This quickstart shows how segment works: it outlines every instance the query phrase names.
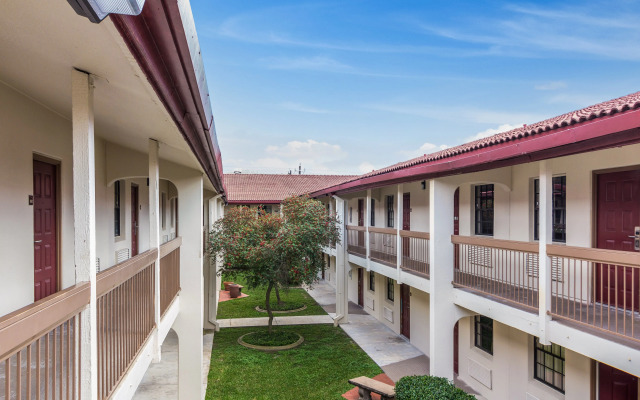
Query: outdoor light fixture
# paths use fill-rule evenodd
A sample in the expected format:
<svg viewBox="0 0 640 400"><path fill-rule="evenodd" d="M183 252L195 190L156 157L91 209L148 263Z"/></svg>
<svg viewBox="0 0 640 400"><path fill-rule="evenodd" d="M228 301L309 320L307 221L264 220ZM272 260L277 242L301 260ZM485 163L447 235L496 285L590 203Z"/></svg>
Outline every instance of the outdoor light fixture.
<svg viewBox="0 0 640 400"><path fill-rule="evenodd" d="M99 23L107 16L110 14L140 15L145 2L145 0L67 0L76 13L87 18L94 23Z"/></svg>
<svg viewBox="0 0 640 400"><path fill-rule="evenodd" d="M422 188L424 191L426 188L426 180L424 180L421 182Z"/></svg>

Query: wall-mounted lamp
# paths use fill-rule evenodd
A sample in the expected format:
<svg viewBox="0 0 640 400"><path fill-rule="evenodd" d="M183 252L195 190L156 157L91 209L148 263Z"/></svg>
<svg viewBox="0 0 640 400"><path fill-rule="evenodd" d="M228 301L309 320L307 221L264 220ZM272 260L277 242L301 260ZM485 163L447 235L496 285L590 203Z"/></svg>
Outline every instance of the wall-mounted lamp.
<svg viewBox="0 0 640 400"><path fill-rule="evenodd" d="M76 13L87 18L94 23L99 23L110 14L139 15L141 12L145 2L145 0L67 0Z"/></svg>
<svg viewBox="0 0 640 400"><path fill-rule="evenodd" d="M424 190L426 189L426 180L424 180L421 182L422 190Z"/></svg>

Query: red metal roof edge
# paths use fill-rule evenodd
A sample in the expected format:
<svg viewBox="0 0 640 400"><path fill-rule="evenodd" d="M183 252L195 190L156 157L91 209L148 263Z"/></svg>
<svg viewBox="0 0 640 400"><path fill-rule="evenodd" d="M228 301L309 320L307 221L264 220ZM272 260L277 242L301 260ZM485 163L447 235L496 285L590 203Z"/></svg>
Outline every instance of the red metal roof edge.
<svg viewBox="0 0 640 400"><path fill-rule="evenodd" d="M392 168L404 163L399 163L388 167L388 171L378 174L364 174L356 179L311 193L311 197L353 192L394 183L399 183L496 168L495 165L506 166L549 158L640 142L640 103L633 109L628 109L622 112L617 112L571 125L562 126L545 132L537 133L460 153L423 162L415 162L405 166ZM553 153L549 153L553 149L560 149Z"/></svg>
<svg viewBox="0 0 640 400"><path fill-rule="evenodd" d="M225 195L221 155L212 121L207 120L187 42L177 2L157 0L148 1L140 15L134 16L112 14L110 17L129 49L172 118L218 193Z"/></svg>

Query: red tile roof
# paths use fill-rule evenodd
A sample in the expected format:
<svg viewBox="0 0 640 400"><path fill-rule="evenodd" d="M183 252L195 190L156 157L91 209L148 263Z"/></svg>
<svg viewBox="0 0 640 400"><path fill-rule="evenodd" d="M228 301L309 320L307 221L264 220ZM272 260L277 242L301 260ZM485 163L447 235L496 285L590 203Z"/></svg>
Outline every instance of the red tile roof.
<svg viewBox="0 0 640 400"><path fill-rule="evenodd" d="M227 193L227 199L229 203L241 204L254 203L279 203L286 198L292 196L306 194L327 187L340 184L351 180L357 176L345 175L294 175L272 174L225 174L224 176Z"/></svg>
<svg viewBox="0 0 640 400"><path fill-rule="evenodd" d="M640 91L632 94L604 102L542 121L534 124L528 125L508 131L450 148L391 165L354 178L345 183L365 178L384 174L421 164L425 164L471 152L488 147L541 134L564 127L583 123L595 119L640 108ZM323 189L331 189L330 185Z"/></svg>

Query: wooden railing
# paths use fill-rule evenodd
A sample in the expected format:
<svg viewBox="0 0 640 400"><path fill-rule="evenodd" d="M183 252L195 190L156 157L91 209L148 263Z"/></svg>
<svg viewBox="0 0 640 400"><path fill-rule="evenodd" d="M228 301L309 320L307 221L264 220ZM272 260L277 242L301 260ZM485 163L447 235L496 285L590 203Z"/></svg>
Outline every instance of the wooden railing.
<svg viewBox="0 0 640 400"><path fill-rule="evenodd" d="M100 400L109 398L145 343L154 328L155 264L158 253L158 249L153 249L123 262L98 274L96 287L97 293L98 375L98 396Z"/></svg>
<svg viewBox="0 0 640 400"><path fill-rule="evenodd" d="M178 237L160 247L160 309L161 315L164 315L169 307L180 291L180 247L182 243L182 238Z"/></svg>
<svg viewBox="0 0 640 400"><path fill-rule="evenodd" d="M90 283L83 283L64 290L0 318L0 394L2 399L75 399L80 397L79 386L81 370L78 365L78 358L80 342L80 325L79 316L82 310L90 303Z"/></svg>
<svg viewBox="0 0 640 400"><path fill-rule="evenodd" d="M474 291L498 297L531 309L538 309L538 244L531 242L522 242L481 237L466 237L453 235L451 240L454 245L454 285L458 287L464 287Z"/></svg>
<svg viewBox="0 0 640 400"><path fill-rule="evenodd" d="M370 257L373 260L386 264L395 268L397 264L397 255L396 230L392 228L383 228L369 227L369 235Z"/></svg>
<svg viewBox="0 0 640 400"><path fill-rule="evenodd" d="M567 319L629 338L640 341L640 253L591 248L554 245L547 245L547 252L558 269L557 274L552 274L552 294L551 313L554 318Z"/></svg>
<svg viewBox="0 0 640 400"><path fill-rule="evenodd" d="M347 233L347 252L358 255L366 258L366 250L365 237L366 229L364 226L360 226L346 225Z"/></svg>
<svg viewBox="0 0 640 400"><path fill-rule="evenodd" d="M407 231L403 230L399 232L402 239L402 268L428 276L429 276L429 241L430 237L429 233L423 232Z"/></svg>

